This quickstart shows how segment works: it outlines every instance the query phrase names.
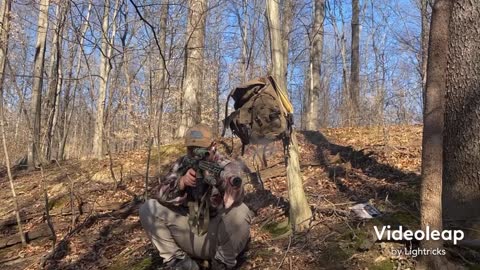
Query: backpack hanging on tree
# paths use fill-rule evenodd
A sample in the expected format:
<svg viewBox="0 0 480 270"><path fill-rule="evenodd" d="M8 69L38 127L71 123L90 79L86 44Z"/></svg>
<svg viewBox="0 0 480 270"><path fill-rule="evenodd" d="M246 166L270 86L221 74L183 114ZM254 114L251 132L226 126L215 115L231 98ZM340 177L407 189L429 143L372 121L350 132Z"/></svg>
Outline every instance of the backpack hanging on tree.
<svg viewBox="0 0 480 270"><path fill-rule="evenodd" d="M231 129L234 135L238 136L242 143L242 156L243 154L245 145L252 144L266 144L281 139L284 143L284 147L288 146L293 120L292 114L293 108L285 92L280 89L272 76L267 76L254 79L232 90L227 99L225 113L224 128L222 134L224 136L227 126ZM234 99L234 107L235 111L228 115L228 105L230 97Z"/></svg>

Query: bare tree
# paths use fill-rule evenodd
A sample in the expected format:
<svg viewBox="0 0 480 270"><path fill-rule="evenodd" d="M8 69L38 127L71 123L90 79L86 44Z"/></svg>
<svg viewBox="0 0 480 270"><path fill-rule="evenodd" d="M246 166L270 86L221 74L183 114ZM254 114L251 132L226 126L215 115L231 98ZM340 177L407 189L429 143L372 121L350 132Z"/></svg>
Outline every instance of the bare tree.
<svg viewBox="0 0 480 270"><path fill-rule="evenodd" d="M158 74L158 82L160 89L157 102L158 106L156 114L157 114L156 135L159 146L161 142L161 130L163 122L163 113L165 101L165 96L169 86L169 80L167 70L167 66L165 61L160 61L161 68ZM169 7L169 0L164 0L161 7L160 16L160 33L159 37L160 47L163 52L166 52L167 26L168 19L169 13L168 11Z"/></svg>
<svg viewBox="0 0 480 270"><path fill-rule="evenodd" d="M107 90L111 68L110 60L112 56L113 42L116 32L116 18L119 8L119 0L115 0L115 4L113 18L113 24L111 33L108 31L110 18L110 0L105 1L104 11L102 19L102 37L101 48L100 79L101 77L100 83L97 102L96 101L97 109L95 124L95 129L93 143L93 156L99 159L103 158L104 153L105 121L106 100L107 94Z"/></svg>
<svg viewBox="0 0 480 270"><path fill-rule="evenodd" d="M446 82L445 78L447 67L448 43L448 26L453 1L447 0L437 0L433 9L430 37L427 77L427 81L425 94L424 117L423 139L422 150L422 177L421 200L421 226L424 231L428 225L431 230L442 231L442 199L443 148L444 106L445 100ZM441 259L441 256L424 256L425 269L441 269L444 264ZM423 247L431 250L444 247L441 240L436 241L431 240L422 242Z"/></svg>
<svg viewBox="0 0 480 270"><path fill-rule="evenodd" d="M427 69L428 52L429 34L428 36L429 30L429 21L428 6L429 0L420 0L421 28L421 70L422 88L425 92L426 83Z"/></svg>
<svg viewBox="0 0 480 270"><path fill-rule="evenodd" d="M266 9L270 35L270 46L272 63L271 70L273 77L277 80L279 85L281 89L286 89L286 70L284 70L285 65L284 63L285 59L284 54L284 46L282 38L282 29L280 21L280 6L279 1L271 0L266 0Z"/></svg>
<svg viewBox="0 0 480 270"><path fill-rule="evenodd" d="M6 167L9 180L16 219L19 233L22 244L25 245L26 241L25 236L23 232L22 224L20 216L17 196L16 194L11 171L10 162L7 146L6 134L5 127L4 98L4 94L3 87L5 78L4 74L6 63L6 58L8 50L8 44L10 24L11 0L6 0L0 7L0 20L2 27L0 27L0 123L2 135L2 140L5 158Z"/></svg>
<svg viewBox="0 0 480 270"><path fill-rule="evenodd" d="M0 27L0 91L2 94L3 99L3 83L5 78L4 74L6 69L6 60L8 49L8 42L10 26L11 0L5 0L0 7L0 22L2 23L2 27Z"/></svg>
<svg viewBox="0 0 480 270"><path fill-rule="evenodd" d="M312 213L307 201L303 188L303 179L299 164L298 145L295 132L292 131L288 154L287 172L288 190L288 194L290 202L290 223L295 230L301 231L306 229L312 216ZM283 54L287 52L284 51L285 46L281 41L280 14L279 2L275 0L266 0L267 10L267 16L269 24L271 52L272 52L272 73L278 80L280 90L285 92L285 95L287 95L285 80L286 75L284 62L285 58Z"/></svg>
<svg viewBox="0 0 480 270"><path fill-rule="evenodd" d="M36 163L38 162L41 154L37 152L40 148L41 101L42 93L43 77L46 41L48 25L48 18L49 0L41 0L39 4L40 5L39 10L36 47L35 51L33 76L32 97L30 111L32 127L28 152L28 160L29 168L34 168Z"/></svg>
<svg viewBox="0 0 480 270"><path fill-rule="evenodd" d="M359 110L360 81L359 77L360 71L359 43L360 35L360 31L359 12L360 14L359 0L352 0L352 16L351 23L352 29L351 52L351 66L349 94L349 98L350 116L348 121L353 124L358 124Z"/></svg>
<svg viewBox="0 0 480 270"><path fill-rule="evenodd" d="M343 16L343 10L339 4L339 10L338 12L340 16L342 29L340 31L335 14L335 10L329 9L329 16L332 23L335 39L336 37L336 42L340 48L341 63L342 71L342 80L341 91L339 91L340 97L339 96L340 104L341 124L345 125L349 123L350 115L350 95L348 79L347 49L345 34L345 24Z"/></svg>
<svg viewBox="0 0 480 270"><path fill-rule="evenodd" d="M317 130L321 126L325 126L326 108L323 108L321 118L323 119L319 119L320 105L320 97L326 99L325 91L322 87L321 82L321 66L323 50L323 40L324 30L323 26L325 15L325 0L316 0L314 5L314 19L312 31L310 39L310 85L305 89L309 89L306 95L306 111L305 118L307 130Z"/></svg>
<svg viewBox="0 0 480 270"><path fill-rule="evenodd" d="M183 93L181 107L181 120L177 136L183 137L187 129L194 124L201 122L201 106L200 99L203 88L204 51L205 41L205 30L207 10L207 4L206 0L189 0L189 7L187 25L187 39L185 49L185 72L183 86Z"/></svg>
<svg viewBox="0 0 480 270"><path fill-rule="evenodd" d="M110 0L106 0L105 3L103 16L102 23L102 33L101 50L100 77L100 83L97 102L97 110L95 124L95 130L93 142L93 156L99 159L103 158L104 152L104 118L105 106L106 94L110 69L108 53L109 37L108 31L109 21L109 14Z"/></svg>
<svg viewBox="0 0 480 270"><path fill-rule="evenodd" d="M52 143L59 112L58 108L59 106L59 99L61 87L62 85L60 64L62 55L62 43L63 39L62 36L65 22L70 1L68 2L58 4L56 13L58 20L54 31L52 45L50 63L50 70L49 75L51 79L47 95L46 106L48 118L47 119L47 128L45 148L45 159L50 160L52 156Z"/></svg>
<svg viewBox="0 0 480 270"><path fill-rule="evenodd" d="M70 73L68 77L70 78L66 87L64 97L64 105L62 118L64 118L62 122L63 126L61 130L61 135L59 141L59 149L57 153L57 159L63 160L65 157L65 147L67 143L67 139L70 132L70 126L74 109L76 95L78 91L80 83L79 75L81 71L83 46L85 40L84 37L87 30L89 24L91 11L92 7L92 0L89 0L88 4L87 13L84 20L79 28L79 31L75 34L75 38L77 42L75 50L71 50L70 63ZM74 58L78 59L75 68L74 65ZM73 92L73 95L71 96L70 92ZM72 84L72 79L73 81L73 87ZM72 107L70 110L70 105ZM72 77L75 75L75 78Z"/></svg>

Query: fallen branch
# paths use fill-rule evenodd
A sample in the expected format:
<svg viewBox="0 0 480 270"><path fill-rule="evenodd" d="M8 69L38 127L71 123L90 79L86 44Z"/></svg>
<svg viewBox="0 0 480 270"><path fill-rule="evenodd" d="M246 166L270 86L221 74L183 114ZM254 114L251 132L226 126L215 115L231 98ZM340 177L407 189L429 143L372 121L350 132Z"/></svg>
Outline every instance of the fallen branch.
<svg viewBox="0 0 480 270"><path fill-rule="evenodd" d="M24 236L27 243L34 241L32 240L42 239L51 236L51 232L49 227L47 224L43 223L41 225L37 227L30 231L24 233ZM14 235L12 235L4 238L0 240L0 249L16 245L21 243L20 236L19 232Z"/></svg>
<svg viewBox="0 0 480 270"><path fill-rule="evenodd" d="M267 179L276 177L285 176L286 174L286 169L282 162L273 166L260 170L259 171L260 174L262 179ZM299 165L302 167L317 166L321 166L322 164L318 162L311 162L307 163L303 163Z"/></svg>

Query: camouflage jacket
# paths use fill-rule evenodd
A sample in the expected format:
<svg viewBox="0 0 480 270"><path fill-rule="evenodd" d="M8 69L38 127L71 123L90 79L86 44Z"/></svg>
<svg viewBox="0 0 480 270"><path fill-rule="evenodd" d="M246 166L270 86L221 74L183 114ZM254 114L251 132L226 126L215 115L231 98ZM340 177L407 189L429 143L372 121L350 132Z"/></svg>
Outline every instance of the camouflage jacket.
<svg viewBox="0 0 480 270"><path fill-rule="evenodd" d="M187 203L190 198L185 190L179 190L179 180L182 175L180 175L183 161L186 156L182 156L174 162L169 171L164 178L159 180L159 184L156 189L155 199L164 205L169 206L173 206L173 208L182 212L183 213L187 213ZM224 199L225 191L228 187L230 179L234 177L242 177L244 173L244 166L242 162L228 159L224 156L217 152L216 151L211 161L224 168L219 179L217 179L220 183L218 187L212 187L212 190L210 198L210 213L213 215L221 210L225 208ZM246 180L242 178L242 186L232 193L234 205L243 202L244 192L243 186Z"/></svg>

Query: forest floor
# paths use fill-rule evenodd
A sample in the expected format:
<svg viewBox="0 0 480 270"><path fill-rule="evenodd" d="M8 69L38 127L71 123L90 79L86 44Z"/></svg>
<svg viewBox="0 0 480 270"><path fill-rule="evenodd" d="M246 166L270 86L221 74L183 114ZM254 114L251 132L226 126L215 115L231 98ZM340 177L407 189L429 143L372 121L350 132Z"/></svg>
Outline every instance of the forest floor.
<svg viewBox="0 0 480 270"><path fill-rule="evenodd" d="M393 250L399 250L409 247L416 248L419 243L375 242L373 226L392 225L415 229L419 227L419 203L422 126L393 126L385 129L380 127L323 129L319 132L299 132L298 137L305 192L315 215L307 231L294 233L289 230L287 185L283 160L283 150L279 142L267 147L268 167L260 170L264 186L263 191L257 184L247 184L246 203L256 214L252 224L249 248L241 258L239 269L414 269L416 261L412 256L394 254ZM147 161L147 150L117 154L103 160L72 160L46 166L42 171L14 171L15 184L25 229L35 239L25 247L4 240L0 245L0 266L4 269L39 269L46 257L45 269L157 269L162 263L140 226L138 212L144 190ZM0 236L8 241L16 232L10 188L6 175L0 175L0 201ZM149 186L153 187L159 175L163 174L170 163L185 150L180 142L160 147L160 153L154 149L151 156ZM45 203L42 188L42 179L45 179L49 198L49 208L56 234L55 250L52 254L52 241L48 234L43 213ZM359 219L350 209L353 205L368 202L383 214L373 219ZM254 149L248 148L243 158L251 170L255 172ZM446 256L460 264L471 261L468 255L459 256L456 251ZM239 142L234 142L233 156L239 155ZM112 171L119 184L115 192ZM229 147L232 141L226 138L224 146Z"/></svg>

